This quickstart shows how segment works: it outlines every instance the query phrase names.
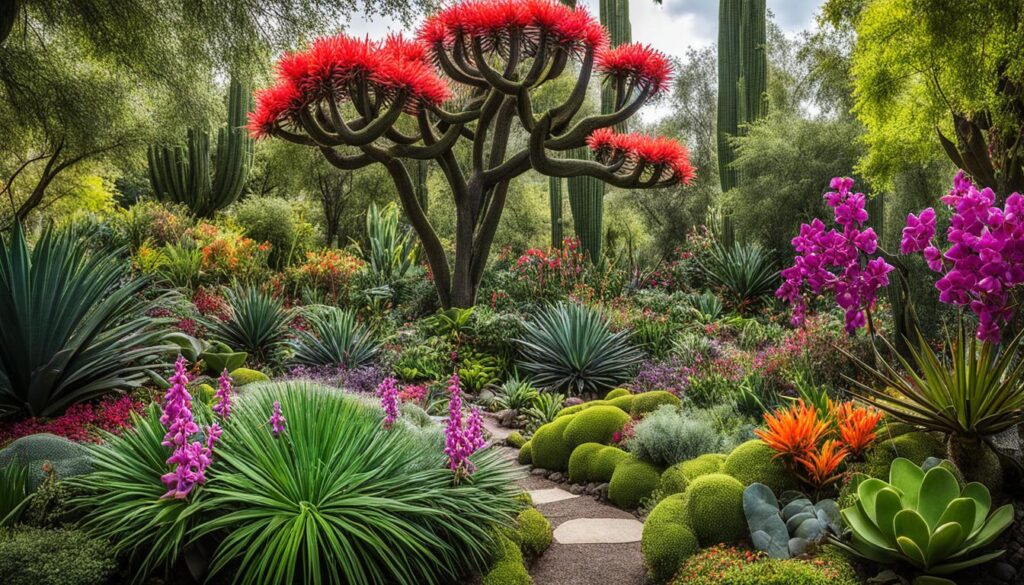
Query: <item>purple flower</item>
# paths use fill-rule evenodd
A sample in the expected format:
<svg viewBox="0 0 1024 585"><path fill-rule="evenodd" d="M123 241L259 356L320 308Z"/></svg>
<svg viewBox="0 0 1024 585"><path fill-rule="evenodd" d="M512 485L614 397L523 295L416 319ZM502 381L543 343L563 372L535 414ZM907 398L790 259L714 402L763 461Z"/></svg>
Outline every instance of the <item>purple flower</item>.
<svg viewBox="0 0 1024 585"><path fill-rule="evenodd" d="M397 382L394 378L389 376L382 381L378 387L377 392L381 399L381 405L385 413L385 417L383 423L384 428L389 429L392 425L399 415L397 397L398 395Z"/></svg>
<svg viewBox="0 0 1024 585"><path fill-rule="evenodd" d="M273 409L272 414L268 421L271 426L272 433L275 438L285 429L286 418L282 414L280 403L278 400L273 403Z"/></svg>
<svg viewBox="0 0 1024 585"><path fill-rule="evenodd" d="M219 378L219 386L215 395L216 403L212 408L213 412L225 420L229 417L231 402L231 386L232 380L225 368Z"/></svg>
<svg viewBox="0 0 1024 585"><path fill-rule="evenodd" d="M466 427L466 440L474 452L483 447L486 443L484 436L481 416L478 408L472 408Z"/></svg>
<svg viewBox="0 0 1024 585"><path fill-rule="evenodd" d="M936 231L936 214L933 208L927 208L918 215L912 213L908 214L906 225L902 231L901 254L907 254L921 252L930 245Z"/></svg>
<svg viewBox="0 0 1024 585"><path fill-rule="evenodd" d="M460 476L474 472L474 466L469 460L469 456L483 445L482 432L478 411L476 415L476 422L471 414L469 425L463 427L461 394L458 374L454 373L449 384L449 391L451 395L449 402L449 415L445 428L445 452L448 457L450 469L455 472L456 482Z"/></svg>
<svg viewBox="0 0 1024 585"><path fill-rule="evenodd" d="M166 392L163 404L163 411L160 421L167 429L162 445L173 448L171 456L166 460L168 465L175 466L172 471L161 476L161 480L169 490L161 497L168 498L185 499L196 485L205 482L205 471L211 462L212 449L221 434L220 426L214 424L207 428L207 437L205 446L199 441L190 441L191 436L200 430L193 419L191 397L187 389L188 379L185 360L180 355L175 364L175 373L170 379L171 385Z"/></svg>

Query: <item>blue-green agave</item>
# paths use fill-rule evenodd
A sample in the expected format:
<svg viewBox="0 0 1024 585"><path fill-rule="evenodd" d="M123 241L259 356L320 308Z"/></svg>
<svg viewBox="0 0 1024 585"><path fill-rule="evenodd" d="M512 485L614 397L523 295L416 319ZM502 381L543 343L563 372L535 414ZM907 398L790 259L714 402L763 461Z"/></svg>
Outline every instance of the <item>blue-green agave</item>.
<svg viewBox="0 0 1024 585"><path fill-rule="evenodd" d="M1013 522L1014 514L1012 505L1005 505L991 512L992 502L988 489L980 483L969 483L961 489L959 482L946 465L937 465L926 471L906 458L897 458L891 465L889 482L874 478L865 479L858 484L856 504L843 510L841 516L853 535L849 543L835 541L839 546L857 555L876 562L887 564L906 562L921 570L922 576L915 581L916 585L954 584L954 581L940 577L995 559L1005 551L999 550L977 555L972 554L996 539Z"/></svg>

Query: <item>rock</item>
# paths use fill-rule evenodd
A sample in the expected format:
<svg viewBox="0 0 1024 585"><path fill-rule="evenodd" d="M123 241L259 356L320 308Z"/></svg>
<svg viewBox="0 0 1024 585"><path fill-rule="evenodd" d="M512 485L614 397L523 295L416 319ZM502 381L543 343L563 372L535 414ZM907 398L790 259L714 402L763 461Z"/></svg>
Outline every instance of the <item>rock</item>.
<svg viewBox="0 0 1024 585"><path fill-rule="evenodd" d="M1007 562L999 562L993 564L991 568L992 574L995 578L1005 582L1012 582L1017 572L1017 569Z"/></svg>
<svg viewBox="0 0 1024 585"><path fill-rule="evenodd" d="M598 485L596 482L591 482L586 485L586 493L592 495L597 493L597 489Z"/></svg>
<svg viewBox="0 0 1024 585"><path fill-rule="evenodd" d="M596 488L596 492L599 498L603 500L607 500L609 487L609 483L600 483Z"/></svg>
<svg viewBox="0 0 1024 585"><path fill-rule="evenodd" d="M579 495L583 494L586 490L584 485L580 484L572 484L569 488L569 492L575 495Z"/></svg>
<svg viewBox="0 0 1024 585"><path fill-rule="evenodd" d="M495 398L495 394L490 390L485 389L480 391L475 400L481 404L487 405L491 403Z"/></svg>
<svg viewBox="0 0 1024 585"><path fill-rule="evenodd" d="M583 399L579 397L568 397L563 403L563 407L568 407L577 405L585 403Z"/></svg>
<svg viewBox="0 0 1024 585"><path fill-rule="evenodd" d="M542 476L540 477L547 475L548 471L548 470L542 468L536 467L530 471L531 476Z"/></svg>
<svg viewBox="0 0 1024 585"><path fill-rule="evenodd" d="M548 479L553 482L560 483L564 481L564 474L556 471L548 475Z"/></svg>

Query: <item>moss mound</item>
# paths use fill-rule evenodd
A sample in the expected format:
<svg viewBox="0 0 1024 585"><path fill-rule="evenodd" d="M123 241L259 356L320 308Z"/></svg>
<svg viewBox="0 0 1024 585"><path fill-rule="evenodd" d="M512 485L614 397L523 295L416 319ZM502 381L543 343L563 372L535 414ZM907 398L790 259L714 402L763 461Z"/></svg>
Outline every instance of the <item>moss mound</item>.
<svg viewBox="0 0 1024 585"><path fill-rule="evenodd" d="M616 466L609 485L608 498L619 507L625 509L634 509L640 506L643 500L649 497L657 487L660 480L661 471L654 465L631 457L623 461Z"/></svg>
<svg viewBox="0 0 1024 585"><path fill-rule="evenodd" d="M510 562L496 563L492 568L481 580L481 585L533 585L533 581L522 562Z"/></svg>
<svg viewBox="0 0 1024 585"><path fill-rule="evenodd" d="M669 467L663 474L658 488L661 495L666 496L684 492L691 481L701 476L720 472L726 456L719 454L706 454L698 457Z"/></svg>
<svg viewBox="0 0 1024 585"><path fill-rule="evenodd" d="M535 508L528 508L519 514L516 521L515 539L525 554L532 557L539 556L552 544L553 534L551 523Z"/></svg>
<svg viewBox="0 0 1024 585"><path fill-rule="evenodd" d="M610 482L615 470L619 464L630 458L629 453L623 450L613 446L608 446L598 452L590 466L590 481L602 483Z"/></svg>
<svg viewBox="0 0 1024 585"><path fill-rule="evenodd" d="M585 443L575 448L570 456L568 468L569 481L573 483L586 483L592 481L591 476L591 468L597 456L606 447L600 443Z"/></svg>
<svg viewBox="0 0 1024 585"><path fill-rule="evenodd" d="M533 464L538 467L550 470L565 471L567 468L572 449L564 439L563 435L565 430L574 419L576 415L557 418L553 421L542 426L537 430L531 440Z"/></svg>
<svg viewBox="0 0 1024 585"><path fill-rule="evenodd" d="M19 464L28 468L30 490L34 491L49 476L44 467L51 467L56 479L60 480L90 472L92 468L91 461L87 448L82 445L59 436L47 433L40 433L22 437L12 442L0 452L0 469L16 460Z"/></svg>
<svg viewBox="0 0 1024 585"><path fill-rule="evenodd" d="M780 460L774 458L776 452L761 440L755 439L738 446L726 459L720 471L737 479L745 486L758 482L767 485L775 493L799 488L797 479L788 471Z"/></svg>
<svg viewBox="0 0 1024 585"><path fill-rule="evenodd" d="M641 542L641 549L648 574L654 582L664 582L673 576L686 559L699 550L699 543L695 534L684 522L686 515L686 498L681 494L676 494L661 501L651 512L645 521Z"/></svg>
<svg viewBox="0 0 1024 585"><path fill-rule="evenodd" d="M742 503L744 485L733 477L720 473L700 476L691 482L685 493L687 522L703 547L719 543L732 543L747 537L748 531Z"/></svg>
<svg viewBox="0 0 1024 585"><path fill-rule="evenodd" d="M888 478L890 465L892 461L899 457L907 458L919 466L929 457L936 457L942 459L946 458L946 448L943 442L929 433L918 431L900 435L894 438L878 442L868 451L863 469L864 473L872 477Z"/></svg>
<svg viewBox="0 0 1024 585"><path fill-rule="evenodd" d="M795 559L750 559L749 550L733 547L714 547L699 552L687 560L673 581L671 585L857 585L861 582L856 573L847 561L830 546L825 546L813 560Z"/></svg>
<svg viewBox="0 0 1024 585"><path fill-rule="evenodd" d="M606 444L611 442L614 434L620 431L630 419L629 415L615 407L602 405L587 409L577 414L566 427L563 433L563 440L569 445L570 449L583 444L592 442Z"/></svg>
<svg viewBox="0 0 1024 585"><path fill-rule="evenodd" d="M503 533L499 533L495 538L496 546L494 554L493 564L510 563L522 564L524 560L519 545Z"/></svg>
<svg viewBox="0 0 1024 585"><path fill-rule="evenodd" d="M628 396L632 393L628 389L624 388L615 388L607 393L603 400L607 401L624 396Z"/></svg>
<svg viewBox="0 0 1024 585"><path fill-rule="evenodd" d="M238 368L229 373L233 381L233 387L239 387L256 382L261 382L268 381L269 377L265 374L259 371L246 368Z"/></svg>
<svg viewBox="0 0 1024 585"><path fill-rule="evenodd" d="M518 463L524 465L528 465L532 463L532 441L528 441L523 444L519 451L517 458Z"/></svg>
<svg viewBox="0 0 1024 585"><path fill-rule="evenodd" d="M527 441L519 431L513 431L506 437L505 441L508 446L515 448L521 448Z"/></svg>
<svg viewBox="0 0 1024 585"><path fill-rule="evenodd" d="M633 418L638 418L657 409L663 405L669 405L678 406L682 403L678 397L667 391L660 390L638 394L633 396L630 412Z"/></svg>
<svg viewBox="0 0 1024 585"><path fill-rule="evenodd" d="M608 401L608 405L618 408L628 414L631 413L632 407L635 397L635 395L627 395L615 398Z"/></svg>

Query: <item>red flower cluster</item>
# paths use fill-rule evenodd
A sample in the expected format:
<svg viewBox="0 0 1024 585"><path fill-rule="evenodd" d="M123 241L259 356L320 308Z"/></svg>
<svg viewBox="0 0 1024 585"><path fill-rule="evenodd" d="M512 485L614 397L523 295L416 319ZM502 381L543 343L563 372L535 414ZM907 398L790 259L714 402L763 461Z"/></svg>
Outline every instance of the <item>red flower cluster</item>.
<svg viewBox="0 0 1024 585"><path fill-rule="evenodd" d="M686 148L676 140L665 137L653 137L649 135L637 133L620 134L609 128L600 128L592 133L587 139L587 144L600 160L606 164L616 163L624 159L621 170L631 172L639 166L644 165L650 166L658 181L670 181L678 183L688 184L696 174L690 161Z"/></svg>
<svg viewBox="0 0 1024 585"><path fill-rule="evenodd" d="M617 78L624 78L635 83L642 89L649 89L653 95L669 88L673 72L673 66L665 54L648 45L636 43L628 43L600 52L597 58L596 70L607 76Z"/></svg>
<svg viewBox="0 0 1024 585"><path fill-rule="evenodd" d="M445 81L439 77L426 58L426 51L419 43L406 40L399 35L389 37L382 42L356 38L341 34L315 40L305 50L287 54L278 61L275 85L256 92L256 107L249 117L248 129L255 138L266 136L275 128L294 121L299 112L312 103L325 99L342 101L349 96L353 84L366 84L370 91L387 102L396 99L400 92L406 92L406 109L414 113L424 105L437 105L450 98L450 91Z"/></svg>
<svg viewBox="0 0 1024 585"><path fill-rule="evenodd" d="M528 40L533 40L533 45L523 48L528 54L534 51L542 35L559 46L576 52L586 47L600 48L607 44L607 32L584 8L572 8L554 0L474 0L455 4L427 19L421 28L418 37L436 51L451 48L464 36L483 39L487 48L495 48L514 31L524 31Z"/></svg>
<svg viewBox="0 0 1024 585"><path fill-rule="evenodd" d="M40 433L48 433L64 437L73 441L86 442L100 442L99 431L116 433L130 426L133 413L141 413L145 408L145 402L124 395L115 397L107 397L94 404L90 403L83 403L71 406L63 415L51 419L31 418L12 423L0 424L0 446L24 436Z"/></svg>

